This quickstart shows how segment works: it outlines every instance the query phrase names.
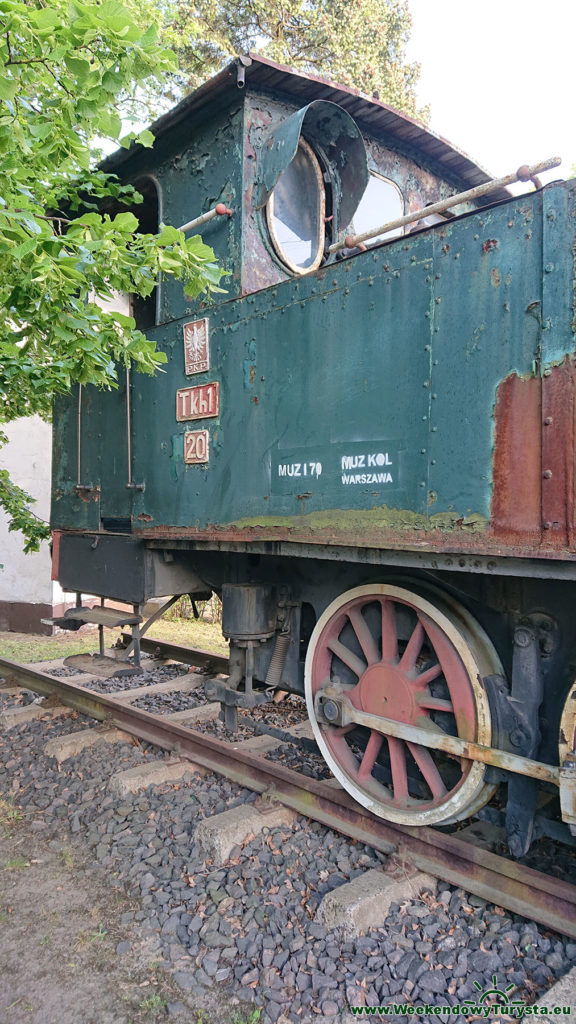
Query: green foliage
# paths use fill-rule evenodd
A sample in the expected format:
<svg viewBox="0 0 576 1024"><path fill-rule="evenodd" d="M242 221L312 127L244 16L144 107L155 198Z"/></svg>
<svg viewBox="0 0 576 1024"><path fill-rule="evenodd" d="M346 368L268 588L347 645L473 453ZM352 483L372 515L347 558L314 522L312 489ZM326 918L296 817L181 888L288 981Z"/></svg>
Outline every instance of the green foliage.
<svg viewBox="0 0 576 1024"><path fill-rule="evenodd" d="M153 144L152 132L127 133L121 111L133 108L141 91L176 67L176 57L159 41L157 24L142 24L152 5L142 11L135 1L53 0L46 6L14 0L0 0L0 339L0 390L3 396L0 423L35 413L48 418L54 394L66 392L73 381L115 388L118 366L129 365L152 374L166 358L136 327L133 318L102 309L97 303L113 299L115 291L150 295L160 272L180 278L191 297L217 287L220 276L212 250L198 237L189 238L169 227L157 236L138 232L138 218L131 212L105 213L106 201L134 206L142 197L94 167L94 140L107 138L126 146L134 140L146 147ZM28 508L26 494L0 472L0 504L7 511L11 528L22 530L32 551L47 531Z"/></svg>
<svg viewBox="0 0 576 1024"><path fill-rule="evenodd" d="M185 0L166 0L160 5L166 23L162 35L178 54L180 83L190 87L198 84L236 54L252 51L305 72L312 72L345 85L355 87L370 95L377 91L381 100L411 115L427 120L428 110L416 110L415 88L420 72L419 65L405 63L405 51L411 28L411 19L407 0L294 0L198 0L193 6Z"/></svg>

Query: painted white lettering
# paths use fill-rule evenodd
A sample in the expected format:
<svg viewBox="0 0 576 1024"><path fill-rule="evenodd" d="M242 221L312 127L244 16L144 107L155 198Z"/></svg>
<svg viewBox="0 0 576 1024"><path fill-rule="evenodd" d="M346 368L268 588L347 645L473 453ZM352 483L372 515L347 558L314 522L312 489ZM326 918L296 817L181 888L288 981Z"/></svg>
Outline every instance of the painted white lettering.
<svg viewBox="0 0 576 1024"><path fill-rule="evenodd" d="M362 453L361 455L347 456L342 456L342 469L356 469L365 467L366 456Z"/></svg>
<svg viewBox="0 0 576 1024"><path fill-rule="evenodd" d="M341 480L343 485L360 484L382 484L393 483L393 478L391 473L387 472L383 473L379 473L347 474L342 473Z"/></svg>

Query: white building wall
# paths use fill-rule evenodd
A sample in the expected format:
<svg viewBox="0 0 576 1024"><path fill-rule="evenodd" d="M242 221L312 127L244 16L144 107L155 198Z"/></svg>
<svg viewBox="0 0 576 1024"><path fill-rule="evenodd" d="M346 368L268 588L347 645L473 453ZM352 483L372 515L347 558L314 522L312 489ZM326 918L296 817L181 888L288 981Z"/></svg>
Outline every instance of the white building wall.
<svg viewBox="0 0 576 1024"><path fill-rule="evenodd" d="M23 536L17 531L8 532L8 517L0 509L0 629L48 632L49 628L41 626L40 619L51 615L55 606L63 603L65 599L61 588L51 580L51 562L48 542L42 543L39 553L23 554ZM10 441L0 452L1 465L9 471L12 480L35 498L34 512L43 519L49 521L51 477L51 426L36 416L14 421L3 428Z"/></svg>

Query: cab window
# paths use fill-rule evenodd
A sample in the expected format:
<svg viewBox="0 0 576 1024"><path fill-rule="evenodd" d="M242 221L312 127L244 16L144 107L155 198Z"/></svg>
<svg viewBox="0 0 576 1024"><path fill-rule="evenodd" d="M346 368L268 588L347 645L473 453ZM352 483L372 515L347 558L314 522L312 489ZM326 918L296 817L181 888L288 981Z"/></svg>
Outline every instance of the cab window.
<svg viewBox="0 0 576 1024"><path fill-rule="evenodd" d="M371 172L366 188L358 206L348 233L356 235L394 220L404 215L404 200L399 188L394 182L378 174ZM400 227L367 240L366 245L372 245L386 239L398 237L404 233L404 229Z"/></svg>
<svg viewBox="0 0 576 1024"><path fill-rule="evenodd" d="M325 193L321 165L311 146L301 137L295 156L280 176L267 202L266 213L271 242L277 255L287 268L294 273L303 274L318 269L323 256L325 236Z"/></svg>

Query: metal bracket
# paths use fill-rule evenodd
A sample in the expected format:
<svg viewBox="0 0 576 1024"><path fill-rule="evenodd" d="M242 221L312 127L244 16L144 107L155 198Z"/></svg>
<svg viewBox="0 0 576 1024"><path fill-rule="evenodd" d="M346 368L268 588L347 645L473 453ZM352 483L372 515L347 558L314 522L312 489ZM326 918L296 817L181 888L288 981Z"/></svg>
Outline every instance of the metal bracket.
<svg viewBox="0 0 576 1024"><path fill-rule="evenodd" d="M275 692L274 688L269 688L263 691L239 692L231 689L224 683L214 679L206 680L204 688L208 699L214 701L220 701L221 703L230 707L252 708L271 701Z"/></svg>
<svg viewBox="0 0 576 1024"><path fill-rule="evenodd" d="M539 634L538 630L525 626L519 626L514 633L511 697L521 721L521 729L511 736L511 741L520 748L519 752L528 757L535 757L540 743L539 711L543 696L543 681ZM512 776L508 783L508 796L506 810L506 823L507 841L510 852L515 858L526 855L532 840L538 793L536 780Z"/></svg>
<svg viewBox="0 0 576 1024"><path fill-rule="evenodd" d="M245 692L239 692L232 689L227 685L214 679L209 679L204 686L205 694L209 700L219 701L221 705L222 715L226 729L230 732L236 732L238 724L238 708L252 708L271 701L275 691L272 687L262 691L254 691L251 687Z"/></svg>
<svg viewBox="0 0 576 1024"><path fill-rule="evenodd" d="M92 494L97 494L98 496L101 492L101 488L100 485L84 484L79 483L73 486L73 491L78 495L82 497Z"/></svg>
<svg viewBox="0 0 576 1024"><path fill-rule="evenodd" d="M562 820L567 824L572 835L576 836L576 755L572 760L568 760L562 764L560 771L560 800Z"/></svg>

